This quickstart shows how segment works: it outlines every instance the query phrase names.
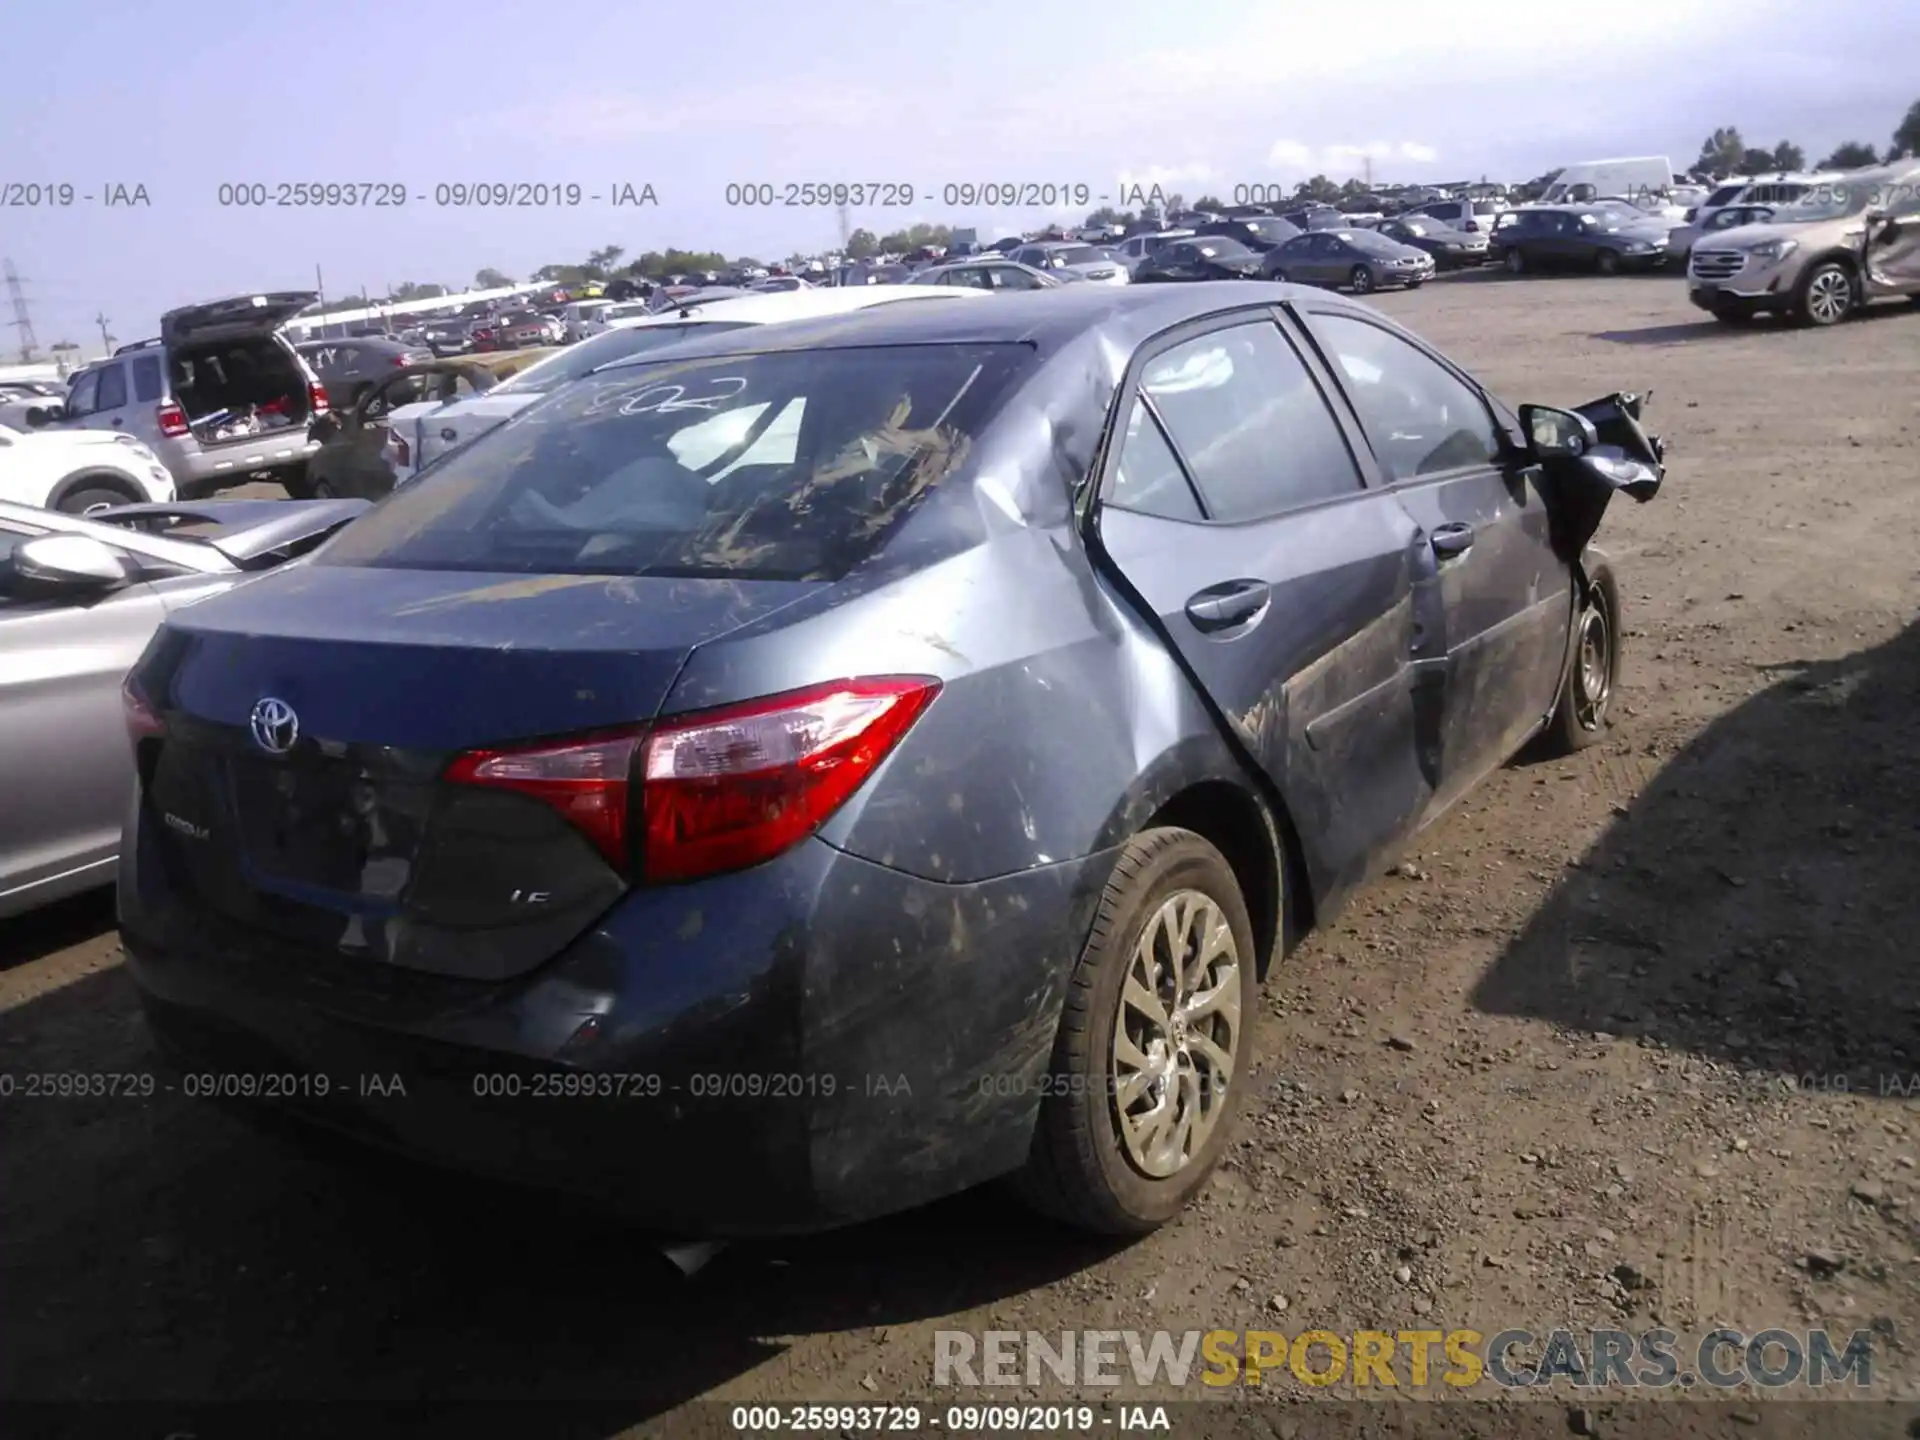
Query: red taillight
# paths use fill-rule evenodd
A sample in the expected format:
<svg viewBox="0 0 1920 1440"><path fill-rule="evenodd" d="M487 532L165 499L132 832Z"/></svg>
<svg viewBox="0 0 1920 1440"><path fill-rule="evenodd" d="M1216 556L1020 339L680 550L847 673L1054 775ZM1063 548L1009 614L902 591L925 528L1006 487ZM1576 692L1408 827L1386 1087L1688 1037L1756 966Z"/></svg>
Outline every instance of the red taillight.
<svg viewBox="0 0 1920 1440"><path fill-rule="evenodd" d="M330 411L330 400L324 385L317 381L312 381L308 386L310 417L317 417Z"/></svg>
<svg viewBox="0 0 1920 1440"><path fill-rule="evenodd" d="M177 438L189 434L190 427L182 409L177 403L168 402L159 406L156 412L156 418L161 435L168 438Z"/></svg>
<svg viewBox="0 0 1920 1440"><path fill-rule="evenodd" d="M626 870L630 861L627 841L630 777L641 734L635 732L587 737L540 747L470 751L456 758L444 776L449 782L507 789L531 796L547 804L583 832L617 869Z"/></svg>
<svg viewBox="0 0 1920 1440"><path fill-rule="evenodd" d="M937 694L940 682L922 677L890 677L836 682L738 706L672 719L655 728L645 742L643 764L644 849L641 874L651 883L680 881L758 864L782 852L814 832L867 780Z"/></svg>
<svg viewBox="0 0 1920 1440"><path fill-rule="evenodd" d="M137 747L142 740L164 736L164 722L130 675L123 682L121 693L126 730L132 743Z"/></svg>
<svg viewBox="0 0 1920 1440"><path fill-rule="evenodd" d="M448 782L509 789L543 801L575 825L616 868L652 883L676 882L743 868L771 859L817 830L870 776L937 694L940 682L919 676L839 681L744 704L673 718L647 731L604 733L535 746L474 751L459 756L444 774ZM628 826L634 782L641 785L642 843L631 845Z"/></svg>
<svg viewBox="0 0 1920 1440"><path fill-rule="evenodd" d="M392 436L392 442L395 452L395 459L398 466L405 468L411 468L411 460L410 447L405 439L398 436Z"/></svg>

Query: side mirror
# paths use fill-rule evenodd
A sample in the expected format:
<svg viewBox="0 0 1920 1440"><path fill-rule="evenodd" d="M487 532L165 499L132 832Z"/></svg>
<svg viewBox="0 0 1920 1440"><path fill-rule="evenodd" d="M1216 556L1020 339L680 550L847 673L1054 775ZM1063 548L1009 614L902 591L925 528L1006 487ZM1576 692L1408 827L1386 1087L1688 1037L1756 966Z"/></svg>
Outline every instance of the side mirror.
<svg viewBox="0 0 1920 1440"><path fill-rule="evenodd" d="M14 547L10 557L7 591L16 598L35 598L108 593L128 586L139 578L139 566L121 551L93 537L84 535L52 535L22 542Z"/></svg>
<svg viewBox="0 0 1920 1440"><path fill-rule="evenodd" d="M1539 459L1579 459L1599 444L1599 434L1593 422L1579 413L1547 406L1522 405L1520 417L1532 454Z"/></svg>
<svg viewBox="0 0 1920 1440"><path fill-rule="evenodd" d="M1584 470L1612 489L1626 493L1630 498L1643 503L1658 492L1663 478L1659 469L1629 455L1624 448L1608 445L1600 445L1591 448L1578 458Z"/></svg>

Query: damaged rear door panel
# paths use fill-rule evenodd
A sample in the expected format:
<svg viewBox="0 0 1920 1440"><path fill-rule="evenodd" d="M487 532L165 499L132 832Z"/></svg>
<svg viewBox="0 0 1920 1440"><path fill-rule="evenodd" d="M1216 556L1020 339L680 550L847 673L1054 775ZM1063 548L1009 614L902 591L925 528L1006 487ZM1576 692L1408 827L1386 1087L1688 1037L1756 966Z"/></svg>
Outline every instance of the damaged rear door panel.
<svg viewBox="0 0 1920 1440"><path fill-rule="evenodd" d="M1158 629L1244 754L1272 782L1293 815L1316 893L1344 889L1411 831L1430 804L1436 780L1438 703L1419 661L1425 637L1419 526L1388 492L1364 488L1352 433L1328 403L1317 367L1267 312L1249 324L1244 311L1222 326L1177 332L1137 361L1108 452L1096 516L1095 554Z"/></svg>

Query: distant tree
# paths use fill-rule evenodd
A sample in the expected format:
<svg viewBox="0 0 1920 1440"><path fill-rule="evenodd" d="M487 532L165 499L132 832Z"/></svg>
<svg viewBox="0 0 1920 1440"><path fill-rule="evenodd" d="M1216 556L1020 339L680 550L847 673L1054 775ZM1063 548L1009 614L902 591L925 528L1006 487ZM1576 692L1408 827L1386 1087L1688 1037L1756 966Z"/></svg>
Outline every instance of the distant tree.
<svg viewBox="0 0 1920 1440"><path fill-rule="evenodd" d="M1806 167L1805 151L1799 146L1791 142L1783 140L1777 144L1772 153L1773 169L1791 172L1804 171Z"/></svg>
<svg viewBox="0 0 1920 1440"><path fill-rule="evenodd" d="M762 261L750 256L741 256L735 258L731 263L732 267L737 269L768 268Z"/></svg>
<svg viewBox="0 0 1920 1440"><path fill-rule="evenodd" d="M440 285L406 282L392 289L391 298L396 301L407 301L442 297L447 294L446 287Z"/></svg>
<svg viewBox="0 0 1920 1440"><path fill-rule="evenodd" d="M1210 194L1202 196L1193 202L1193 209L1218 212L1226 208L1226 202L1215 196Z"/></svg>
<svg viewBox="0 0 1920 1440"><path fill-rule="evenodd" d="M1333 182L1325 174L1316 174L1308 180L1297 182L1294 188L1294 200L1322 203L1331 203L1343 197L1341 187Z"/></svg>
<svg viewBox="0 0 1920 1440"><path fill-rule="evenodd" d="M514 282L511 277L494 268L487 267L479 270L474 277L475 287L479 289L493 289L510 287Z"/></svg>
<svg viewBox="0 0 1920 1440"><path fill-rule="evenodd" d="M1743 151L1735 168L1739 174L1755 174L1764 173L1775 169L1773 152L1769 150L1749 147Z"/></svg>
<svg viewBox="0 0 1920 1440"><path fill-rule="evenodd" d="M1702 145L1694 168L1718 176L1725 176L1740 171L1747 147L1737 127L1721 127L1715 129ZM1770 168L1771 155L1767 164L1759 168Z"/></svg>
<svg viewBox="0 0 1920 1440"><path fill-rule="evenodd" d="M626 253L622 246L612 245L590 252L583 268L594 274L602 276L608 275L616 268L621 257Z"/></svg>
<svg viewBox="0 0 1920 1440"><path fill-rule="evenodd" d="M876 253L880 247L878 238L869 230L863 228L852 231L846 242L846 252L849 258L864 259Z"/></svg>
<svg viewBox="0 0 1920 1440"><path fill-rule="evenodd" d="M1092 228L1110 225L1129 225L1135 220L1131 212L1123 212L1111 206L1103 206L1087 215L1084 222L1086 228Z"/></svg>
<svg viewBox="0 0 1920 1440"><path fill-rule="evenodd" d="M1891 147L1886 158L1890 160L1920 155L1920 100L1916 100L1909 108L1893 135Z"/></svg>
<svg viewBox="0 0 1920 1440"><path fill-rule="evenodd" d="M1871 166L1878 163L1879 157L1873 146L1864 142L1850 141L1841 144L1819 164L1821 169L1849 170Z"/></svg>
<svg viewBox="0 0 1920 1440"><path fill-rule="evenodd" d="M1176 192L1165 196L1166 213L1173 213L1189 208L1183 195Z"/></svg>

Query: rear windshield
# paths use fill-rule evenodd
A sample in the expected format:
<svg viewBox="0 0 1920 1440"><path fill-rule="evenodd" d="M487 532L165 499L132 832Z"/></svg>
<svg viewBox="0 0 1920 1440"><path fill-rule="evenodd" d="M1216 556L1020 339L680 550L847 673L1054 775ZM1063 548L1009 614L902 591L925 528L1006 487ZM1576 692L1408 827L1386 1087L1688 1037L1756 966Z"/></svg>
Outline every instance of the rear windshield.
<svg viewBox="0 0 1920 1440"><path fill-rule="evenodd" d="M965 462L975 439L1033 352L1020 344L853 348L652 361L619 366L564 388L452 455L342 532L315 560L326 564L507 573L835 579L875 551L922 497Z"/></svg>
<svg viewBox="0 0 1920 1440"><path fill-rule="evenodd" d="M497 388L496 393L534 395L545 394L568 382L582 378L600 367L674 342L696 332L703 335L746 327L736 323L690 322L682 324L666 324L628 327L606 332L539 361Z"/></svg>

